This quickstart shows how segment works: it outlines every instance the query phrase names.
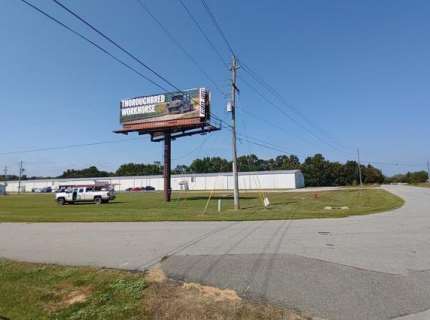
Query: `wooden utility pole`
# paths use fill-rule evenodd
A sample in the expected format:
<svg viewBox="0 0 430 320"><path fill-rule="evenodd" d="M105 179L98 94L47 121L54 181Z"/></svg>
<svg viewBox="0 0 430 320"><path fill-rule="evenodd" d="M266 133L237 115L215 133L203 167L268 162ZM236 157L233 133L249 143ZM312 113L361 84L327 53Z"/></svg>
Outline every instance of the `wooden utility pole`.
<svg viewBox="0 0 430 320"><path fill-rule="evenodd" d="M22 175L24 171L23 165L23 161L21 159L20 163L19 172L18 188L18 193L22 192L21 191L21 181Z"/></svg>
<svg viewBox="0 0 430 320"><path fill-rule="evenodd" d="M359 177L360 187L362 187L363 186L362 179L361 162L360 164L360 153L358 147L357 149L357 153L358 169Z"/></svg>
<svg viewBox="0 0 430 320"><path fill-rule="evenodd" d="M237 154L236 121L235 111L236 103L236 96L237 88L236 83L237 71L238 67L236 58L233 54L232 60L232 64L231 69L232 73L231 86L231 98L230 105L232 117L231 125L232 127L232 148L233 154L232 169L234 184L234 209L236 210L240 209L239 183L238 179L237 160Z"/></svg>
<svg viewBox="0 0 430 320"><path fill-rule="evenodd" d="M427 168L428 178L428 182L430 182L430 162L428 159L427 164Z"/></svg>
<svg viewBox="0 0 430 320"><path fill-rule="evenodd" d="M6 195L7 179L7 177L8 169L6 165L4 168L4 188L3 192L5 196Z"/></svg>
<svg viewBox="0 0 430 320"><path fill-rule="evenodd" d="M165 201L170 202L171 198L171 135L170 131L166 131L164 134L164 164L163 168L164 186L164 195Z"/></svg>

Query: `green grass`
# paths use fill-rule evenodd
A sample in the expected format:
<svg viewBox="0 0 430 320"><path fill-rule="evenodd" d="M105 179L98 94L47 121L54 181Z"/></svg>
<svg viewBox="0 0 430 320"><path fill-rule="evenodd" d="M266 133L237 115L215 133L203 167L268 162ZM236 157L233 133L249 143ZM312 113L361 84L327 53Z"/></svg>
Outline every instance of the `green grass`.
<svg viewBox="0 0 430 320"><path fill-rule="evenodd" d="M233 202L231 196L228 192L215 194L210 201L206 214L204 210L208 197L208 193L174 193L172 201L168 203L163 202L162 193L157 192L149 193L124 193L118 194L117 199L111 203L98 206L94 204L82 204L59 206L55 203L53 194L28 194L0 196L0 222L64 222L68 221L81 222L108 221L164 221L247 220L280 219L326 218L343 217L351 215L359 215L385 211L403 206L403 200L396 196L383 190L371 188L361 190L357 189L317 192L287 192L271 193L269 197L271 204L270 209L264 209L260 195L256 193L241 193L241 210L236 213L233 209ZM350 210L324 210L326 206L338 207L343 206L348 206ZM222 199L222 213L217 212L217 199Z"/></svg>
<svg viewBox="0 0 430 320"><path fill-rule="evenodd" d="M153 319L178 320L224 319L229 320L278 320L285 319L308 320L308 317L303 317L294 312L264 303L255 303L245 298L239 301L226 298L222 290L215 288L202 288L195 284L188 287L179 282L168 280L160 269L153 269L148 273L89 268L26 263L0 259L0 319L21 320L145 320Z"/></svg>
<svg viewBox="0 0 430 320"><path fill-rule="evenodd" d="M71 320L78 319L82 320L127 319L137 319L136 316L144 314L141 300L143 292L146 286L143 275L110 270L100 270L89 268L66 267L21 263L0 259L0 316L6 317L10 319L33 320L53 319L58 320L67 319ZM73 303L73 298L78 296L85 297L79 302ZM139 319L146 319L140 316Z"/></svg>

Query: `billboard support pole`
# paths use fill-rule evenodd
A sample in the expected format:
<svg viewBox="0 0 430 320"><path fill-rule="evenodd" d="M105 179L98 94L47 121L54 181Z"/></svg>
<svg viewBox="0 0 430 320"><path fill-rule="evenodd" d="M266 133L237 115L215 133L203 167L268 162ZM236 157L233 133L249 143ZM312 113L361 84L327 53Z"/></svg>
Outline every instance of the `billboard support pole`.
<svg viewBox="0 0 430 320"><path fill-rule="evenodd" d="M170 202L171 198L171 135L170 131L165 131L164 134L164 164L163 168L164 188L164 197L166 202Z"/></svg>
<svg viewBox="0 0 430 320"><path fill-rule="evenodd" d="M427 161L427 166L428 180L426 181L430 182L430 161Z"/></svg>
<svg viewBox="0 0 430 320"><path fill-rule="evenodd" d="M20 163L19 172L18 188L18 193L22 192L21 191L21 183L22 175L24 171L23 166L23 162L21 159Z"/></svg>
<svg viewBox="0 0 430 320"><path fill-rule="evenodd" d="M239 184L238 180L237 159L237 154L236 121L236 116L235 112L236 102L236 93L237 89L236 82L237 71L238 67L236 58L233 54L232 61L232 65L231 69L232 73L231 86L231 111L232 119L231 123L232 129L232 148L233 154L232 169L234 184L234 209L236 210L240 209Z"/></svg>
<svg viewBox="0 0 430 320"><path fill-rule="evenodd" d="M357 149L357 157L358 165L359 179L360 187L364 186L363 185L362 176L361 166L360 157L360 153L358 147Z"/></svg>
<svg viewBox="0 0 430 320"><path fill-rule="evenodd" d="M4 188L3 192L5 196L6 194L7 182L7 178L8 168L6 165L4 168Z"/></svg>

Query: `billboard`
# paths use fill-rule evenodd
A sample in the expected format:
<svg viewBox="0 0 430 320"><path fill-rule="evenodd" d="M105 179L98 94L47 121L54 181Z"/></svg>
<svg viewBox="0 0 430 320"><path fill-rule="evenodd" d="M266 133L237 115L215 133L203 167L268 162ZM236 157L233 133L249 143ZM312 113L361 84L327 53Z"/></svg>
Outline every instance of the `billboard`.
<svg viewBox="0 0 430 320"><path fill-rule="evenodd" d="M196 88L177 92L171 92L155 95L145 96L122 100L120 104L120 121L124 127L137 126L144 128L149 128L182 126L191 123L199 123L209 119L209 109L210 103L209 92L204 88Z"/></svg>

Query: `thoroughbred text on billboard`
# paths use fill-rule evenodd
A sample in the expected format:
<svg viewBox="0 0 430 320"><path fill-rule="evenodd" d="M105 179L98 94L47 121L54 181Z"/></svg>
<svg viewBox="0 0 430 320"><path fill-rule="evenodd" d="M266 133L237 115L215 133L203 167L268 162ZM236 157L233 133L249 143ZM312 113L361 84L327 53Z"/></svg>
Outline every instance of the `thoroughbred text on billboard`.
<svg viewBox="0 0 430 320"><path fill-rule="evenodd" d="M165 103L165 95L158 95L154 96L150 96L130 99L121 101L121 116L128 116L140 114L154 113L156 112L155 108L157 103Z"/></svg>
<svg viewBox="0 0 430 320"><path fill-rule="evenodd" d="M165 95L157 95L153 96L149 96L136 98L124 100L121 101L121 108L131 107L140 106L144 105L161 103L165 102Z"/></svg>

